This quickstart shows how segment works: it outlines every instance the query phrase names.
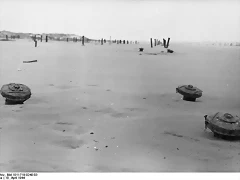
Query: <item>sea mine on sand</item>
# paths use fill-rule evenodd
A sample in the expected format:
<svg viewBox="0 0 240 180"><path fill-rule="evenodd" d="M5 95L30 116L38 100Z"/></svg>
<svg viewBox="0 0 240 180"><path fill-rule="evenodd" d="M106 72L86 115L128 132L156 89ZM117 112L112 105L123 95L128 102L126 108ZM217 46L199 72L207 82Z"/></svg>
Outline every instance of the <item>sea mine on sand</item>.
<svg viewBox="0 0 240 180"><path fill-rule="evenodd" d="M2 86L1 91L1 95L6 98L6 103L11 104L23 104L24 101L28 100L31 96L31 92L30 88L25 85L21 84L11 83L10 84L6 84Z"/></svg>
<svg viewBox="0 0 240 180"><path fill-rule="evenodd" d="M202 90L201 90L196 87L191 86L193 85L185 85L181 86L180 85L177 89L176 87L176 93L178 93L182 95L183 95L183 100L190 101L194 101L197 99L195 98L200 98L202 95Z"/></svg>
<svg viewBox="0 0 240 180"><path fill-rule="evenodd" d="M214 136L219 136L229 138L236 138L240 137L240 119L237 115L233 116L232 114L220 112L218 112L213 114L207 115L204 116L205 120L205 131L208 127L214 134Z"/></svg>

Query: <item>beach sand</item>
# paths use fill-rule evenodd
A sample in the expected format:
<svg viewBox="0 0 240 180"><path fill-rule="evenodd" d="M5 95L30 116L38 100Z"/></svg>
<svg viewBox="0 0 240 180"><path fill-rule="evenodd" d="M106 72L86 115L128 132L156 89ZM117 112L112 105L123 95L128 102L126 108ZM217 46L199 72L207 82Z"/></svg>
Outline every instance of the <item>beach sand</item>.
<svg viewBox="0 0 240 180"><path fill-rule="evenodd" d="M240 142L216 139L210 131L204 132L204 115L221 111L239 115L240 105L240 51L239 47L203 45L177 44L170 42L170 49L174 50L173 55L165 53L154 55L148 53L161 53L164 49L161 45L151 49L149 45L120 45L112 44L96 45L92 43L85 44L69 42L38 42L38 47L34 49L34 42L26 40L18 40L14 42L0 42L0 86L11 82L24 84L30 87L33 96L22 105L5 105L5 99L0 97L0 171L36 172L185 172L240 171ZM203 90L203 96L195 102L183 101L181 95L176 93L176 87L185 84L191 84ZM39 60L34 63L25 64L22 62L31 60ZM145 47L144 52L138 52L138 47Z"/></svg>

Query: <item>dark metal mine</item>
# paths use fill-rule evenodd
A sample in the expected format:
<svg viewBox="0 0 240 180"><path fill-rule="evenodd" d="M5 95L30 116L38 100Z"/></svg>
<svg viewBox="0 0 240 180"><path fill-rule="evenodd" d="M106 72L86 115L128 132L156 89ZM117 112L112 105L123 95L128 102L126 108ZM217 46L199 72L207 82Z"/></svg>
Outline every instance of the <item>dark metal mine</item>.
<svg viewBox="0 0 240 180"><path fill-rule="evenodd" d="M9 84L3 85L1 89L1 94L5 99L6 97L6 104L22 104L31 97L31 92L30 88L25 85L21 84L11 83Z"/></svg>
<svg viewBox="0 0 240 180"><path fill-rule="evenodd" d="M218 112L210 115L206 115L204 116L205 120L205 129L209 129L213 132L215 137L228 138L239 138L240 136L240 118L236 115L229 114L229 113Z"/></svg>
<svg viewBox="0 0 240 180"><path fill-rule="evenodd" d="M177 89L176 87L176 93L178 93L182 95L183 95L183 100L190 101L194 101L197 99L195 98L200 98L202 95L202 90L201 90L196 87L191 86L193 85L185 85L181 86L180 85Z"/></svg>

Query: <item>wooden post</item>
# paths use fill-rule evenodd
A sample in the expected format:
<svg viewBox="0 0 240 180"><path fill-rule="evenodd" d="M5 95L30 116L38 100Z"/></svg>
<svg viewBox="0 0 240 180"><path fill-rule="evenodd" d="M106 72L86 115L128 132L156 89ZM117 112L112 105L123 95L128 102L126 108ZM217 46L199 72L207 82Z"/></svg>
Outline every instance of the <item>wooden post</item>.
<svg viewBox="0 0 240 180"><path fill-rule="evenodd" d="M169 46L170 38L168 38L167 45L166 45L168 49Z"/></svg>
<svg viewBox="0 0 240 180"><path fill-rule="evenodd" d="M101 40L101 45L103 45L103 37Z"/></svg>
<svg viewBox="0 0 240 180"><path fill-rule="evenodd" d="M122 40L120 40L120 45L122 42Z"/></svg>
<svg viewBox="0 0 240 180"><path fill-rule="evenodd" d="M153 48L152 39L153 38L150 38L151 48Z"/></svg>
<svg viewBox="0 0 240 180"><path fill-rule="evenodd" d="M67 37L67 41L68 43L68 39Z"/></svg>
<svg viewBox="0 0 240 180"><path fill-rule="evenodd" d="M35 43L35 47L37 47L37 43L36 34L34 38L35 39L33 39Z"/></svg>
<svg viewBox="0 0 240 180"><path fill-rule="evenodd" d="M127 41L127 44L129 44L129 41Z"/></svg>
<svg viewBox="0 0 240 180"><path fill-rule="evenodd" d="M156 39L154 39L154 44L156 47Z"/></svg>
<svg viewBox="0 0 240 180"><path fill-rule="evenodd" d="M42 41L42 34L41 36L41 43Z"/></svg>
<svg viewBox="0 0 240 180"><path fill-rule="evenodd" d="M48 42L48 36L46 34L46 42Z"/></svg>
<svg viewBox="0 0 240 180"><path fill-rule="evenodd" d="M8 40L8 35L6 35L6 40Z"/></svg>
<svg viewBox="0 0 240 180"><path fill-rule="evenodd" d="M84 36L82 36L82 46L84 46Z"/></svg>
<svg viewBox="0 0 240 180"><path fill-rule="evenodd" d="M163 45L165 49L166 47L166 41L167 40L163 39Z"/></svg>

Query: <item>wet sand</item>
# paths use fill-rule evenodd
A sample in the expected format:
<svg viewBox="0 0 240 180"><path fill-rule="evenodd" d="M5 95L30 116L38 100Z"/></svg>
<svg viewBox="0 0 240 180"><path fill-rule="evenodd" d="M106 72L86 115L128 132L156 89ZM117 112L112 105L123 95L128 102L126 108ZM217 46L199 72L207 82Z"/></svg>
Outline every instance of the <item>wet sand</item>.
<svg viewBox="0 0 240 180"><path fill-rule="evenodd" d="M204 132L204 115L220 111L227 112L239 115L240 105L240 51L239 47L221 46L211 46L179 44L169 44L175 53L171 54L161 53L164 49L161 45L151 49L148 45L102 45L87 44L83 47L81 43L65 42L39 42L38 47L34 49L34 42L25 40L18 40L14 42L0 42L0 86L12 82L25 84L32 89L32 97L22 105L5 105L5 99L0 97L0 171L70 172L183 172L240 171L240 141L231 142L214 138L210 131ZM203 96L195 102L182 101L182 96L176 93L176 87L183 84L191 84L203 90ZM37 62L24 64L23 61L39 60ZM145 47L145 52L138 52L138 47Z"/></svg>

